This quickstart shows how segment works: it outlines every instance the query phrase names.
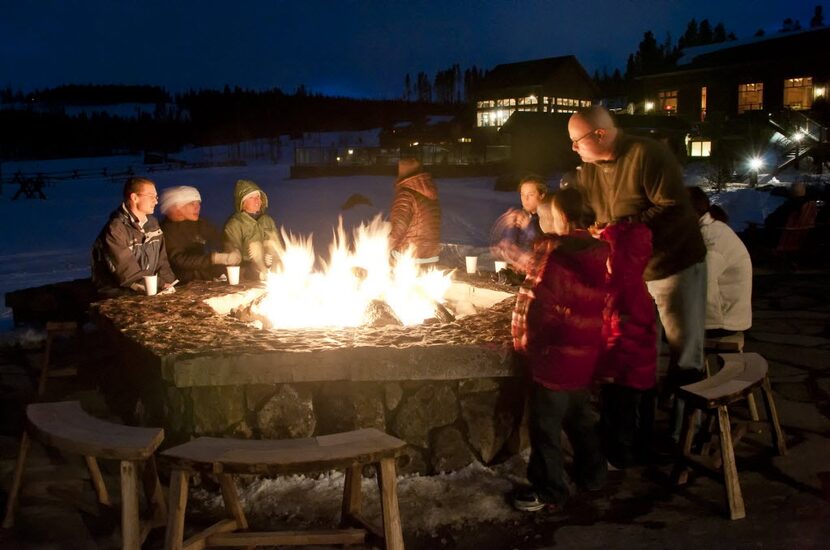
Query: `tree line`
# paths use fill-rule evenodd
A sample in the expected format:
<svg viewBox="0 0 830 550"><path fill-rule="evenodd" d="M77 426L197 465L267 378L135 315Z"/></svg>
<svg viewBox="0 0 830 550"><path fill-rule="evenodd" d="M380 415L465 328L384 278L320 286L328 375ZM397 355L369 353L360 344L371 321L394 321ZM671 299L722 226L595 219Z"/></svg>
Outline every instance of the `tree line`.
<svg viewBox="0 0 830 550"><path fill-rule="evenodd" d="M273 137L284 134L298 136L305 132L355 130L389 126L401 120L420 120L431 114L457 114L461 108L456 105L439 105L418 101L355 99L314 94L301 87L293 93L286 93L278 88L261 91L226 86L223 90L191 90L173 95L162 88L148 86L58 86L25 94L8 89L0 90L0 100L6 105L0 111L0 158L44 158L69 155L99 155L119 151L163 150L174 151L185 144L210 145ZM69 116L62 110L65 105L107 105L121 102L156 103L155 111L128 118L99 112Z"/></svg>

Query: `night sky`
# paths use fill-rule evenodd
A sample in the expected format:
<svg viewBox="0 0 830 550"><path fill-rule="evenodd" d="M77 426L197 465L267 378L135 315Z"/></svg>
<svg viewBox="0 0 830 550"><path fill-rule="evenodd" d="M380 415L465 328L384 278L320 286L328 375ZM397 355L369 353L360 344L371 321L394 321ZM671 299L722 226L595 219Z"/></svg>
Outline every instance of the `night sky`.
<svg viewBox="0 0 830 550"><path fill-rule="evenodd" d="M635 51L645 30L652 30L661 42L668 32L676 40L692 17L722 23L740 39L751 37L758 28L774 33L788 16L808 27L815 5L823 5L826 24L830 24L829 0L561 0L555 1L473 0L299 0L291 1L205 0L131 1L109 0L0 0L0 86L27 91L62 84L104 83L161 85L174 92L192 88L220 88L227 84L256 89L278 87L292 93L300 83L315 92L356 97L400 97L405 74L425 71L430 75L457 62L463 69L472 65L488 68L500 63L562 55L575 54L588 71L624 68L627 55Z"/></svg>

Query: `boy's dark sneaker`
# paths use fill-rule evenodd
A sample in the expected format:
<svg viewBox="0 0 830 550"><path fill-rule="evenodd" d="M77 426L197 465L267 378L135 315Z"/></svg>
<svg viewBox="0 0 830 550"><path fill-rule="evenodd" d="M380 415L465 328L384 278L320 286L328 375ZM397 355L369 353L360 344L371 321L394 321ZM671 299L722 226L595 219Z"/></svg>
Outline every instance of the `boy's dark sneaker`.
<svg viewBox="0 0 830 550"><path fill-rule="evenodd" d="M521 511L534 512L541 510L546 507L557 508L554 504L547 503L541 500L536 492L531 488L524 488L515 491L512 499L514 508Z"/></svg>

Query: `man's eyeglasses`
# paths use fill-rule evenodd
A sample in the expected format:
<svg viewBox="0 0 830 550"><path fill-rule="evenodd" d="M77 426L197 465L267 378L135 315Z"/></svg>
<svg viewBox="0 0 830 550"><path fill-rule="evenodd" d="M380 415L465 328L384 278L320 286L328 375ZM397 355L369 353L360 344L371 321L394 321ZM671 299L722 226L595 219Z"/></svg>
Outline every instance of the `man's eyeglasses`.
<svg viewBox="0 0 830 550"><path fill-rule="evenodd" d="M591 130L580 137L578 139L572 140L572 145L576 145L589 136L597 132L598 129L593 129Z"/></svg>
<svg viewBox="0 0 830 550"><path fill-rule="evenodd" d="M149 197L154 200L158 200L158 196L157 194L139 193L136 195L140 196Z"/></svg>

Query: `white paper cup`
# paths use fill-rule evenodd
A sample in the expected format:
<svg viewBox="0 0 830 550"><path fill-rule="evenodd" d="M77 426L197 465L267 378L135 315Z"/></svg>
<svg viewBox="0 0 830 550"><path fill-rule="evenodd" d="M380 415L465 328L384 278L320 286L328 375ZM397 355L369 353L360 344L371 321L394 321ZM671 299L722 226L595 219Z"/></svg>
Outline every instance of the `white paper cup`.
<svg viewBox="0 0 830 550"><path fill-rule="evenodd" d="M477 270L477 256L465 256L466 264L466 272L469 274L475 274Z"/></svg>
<svg viewBox="0 0 830 550"><path fill-rule="evenodd" d="M226 266L227 277L229 285L238 285L240 277L240 266Z"/></svg>
<svg viewBox="0 0 830 550"><path fill-rule="evenodd" d="M157 294L158 288L158 275L151 275L149 276L143 276L144 281L145 289L147 296L152 296Z"/></svg>
<svg viewBox="0 0 830 550"><path fill-rule="evenodd" d="M495 261L494 264L495 268L495 272L498 273L507 267L507 262L505 261Z"/></svg>

